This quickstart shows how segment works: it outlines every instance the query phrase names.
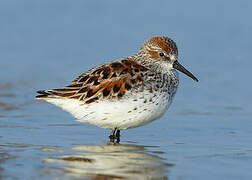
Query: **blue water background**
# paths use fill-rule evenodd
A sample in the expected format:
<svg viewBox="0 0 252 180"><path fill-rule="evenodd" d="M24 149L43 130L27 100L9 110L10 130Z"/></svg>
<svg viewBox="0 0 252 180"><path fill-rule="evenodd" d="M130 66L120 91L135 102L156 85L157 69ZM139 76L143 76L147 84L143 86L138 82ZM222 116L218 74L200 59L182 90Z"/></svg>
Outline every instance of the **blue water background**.
<svg viewBox="0 0 252 180"><path fill-rule="evenodd" d="M173 103L167 113L160 119L144 127L123 131L121 144L131 149L138 158L147 153L148 158L142 160L149 167L144 172L138 171L139 178L146 179L150 177L177 179L252 179L252 111L251 95L252 37L252 1L247 0L239 1L218 0L206 1L164 1L160 0L152 1L115 1L45 0L41 1L27 0L1 0L0 5L0 179L14 179L93 178L98 175L110 177L133 177L135 172L128 172L129 176L125 176L117 172L103 174L94 168L89 171L92 176L86 173L63 171L69 164L53 161L64 155L70 156L78 154L74 147L86 147L93 146L98 149L106 145L110 132L90 125L78 123L67 113L52 105L36 101L34 97L38 89L57 88L69 84L76 76L94 66L136 53L143 43L152 36L161 35L168 36L175 40L178 46L180 62L199 78L199 84L193 81L184 75L180 73L180 85ZM132 165L132 169L143 166L130 158L126 161ZM154 169L155 174L148 175L149 168ZM97 162L105 162L98 157ZM113 145L110 151L114 152ZM118 157L125 156L119 153Z"/></svg>

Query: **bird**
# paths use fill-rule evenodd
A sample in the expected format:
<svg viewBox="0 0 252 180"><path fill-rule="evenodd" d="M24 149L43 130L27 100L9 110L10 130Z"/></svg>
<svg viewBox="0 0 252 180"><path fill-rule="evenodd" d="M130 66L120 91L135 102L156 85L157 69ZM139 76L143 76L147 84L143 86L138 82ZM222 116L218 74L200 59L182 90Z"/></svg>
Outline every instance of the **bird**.
<svg viewBox="0 0 252 180"><path fill-rule="evenodd" d="M123 58L115 60L93 68L81 74L68 85L62 88L37 91L36 99L41 99L60 107L74 116L77 121L91 124L102 128L112 130L109 137L111 142L120 142L120 131L145 125L159 118L167 111L173 100L179 84L179 76L177 71L181 72L198 82L198 79L189 71L178 62L178 49L176 43L170 38L166 36L154 36L145 42L136 54Z"/></svg>

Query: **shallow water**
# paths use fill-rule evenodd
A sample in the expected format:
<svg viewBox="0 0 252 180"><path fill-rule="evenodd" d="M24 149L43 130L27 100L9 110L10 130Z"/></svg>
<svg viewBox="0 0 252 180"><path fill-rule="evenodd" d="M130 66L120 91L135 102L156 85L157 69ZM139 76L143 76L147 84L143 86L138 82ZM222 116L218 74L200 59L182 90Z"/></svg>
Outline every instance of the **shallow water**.
<svg viewBox="0 0 252 180"><path fill-rule="evenodd" d="M0 50L0 179L180 179L252 179L252 143L251 139L252 129L251 79L252 15L252 1L183 1L175 2L157 1L149 2L141 0L133 3L114 1L45 1L9 1L0 1ZM54 106L34 99L36 90L61 87L67 84L83 71L100 64L135 53L144 41L154 35L168 35L178 43L180 62L199 78L200 82L196 83L180 73L180 86L170 110L160 119L144 127L123 131L120 144L108 144L109 131L77 122L69 114Z"/></svg>

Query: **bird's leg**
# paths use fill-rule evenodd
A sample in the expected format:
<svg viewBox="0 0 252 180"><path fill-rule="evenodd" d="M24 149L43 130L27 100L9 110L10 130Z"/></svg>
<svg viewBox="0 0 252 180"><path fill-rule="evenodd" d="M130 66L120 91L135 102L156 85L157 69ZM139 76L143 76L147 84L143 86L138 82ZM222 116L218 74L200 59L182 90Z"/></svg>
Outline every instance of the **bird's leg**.
<svg viewBox="0 0 252 180"><path fill-rule="evenodd" d="M117 130L115 137L117 140L116 142L119 143L120 141L120 130Z"/></svg>
<svg viewBox="0 0 252 180"><path fill-rule="evenodd" d="M115 137L116 139L115 135L116 129L117 128L113 129L109 137L110 138L110 142L114 142Z"/></svg>

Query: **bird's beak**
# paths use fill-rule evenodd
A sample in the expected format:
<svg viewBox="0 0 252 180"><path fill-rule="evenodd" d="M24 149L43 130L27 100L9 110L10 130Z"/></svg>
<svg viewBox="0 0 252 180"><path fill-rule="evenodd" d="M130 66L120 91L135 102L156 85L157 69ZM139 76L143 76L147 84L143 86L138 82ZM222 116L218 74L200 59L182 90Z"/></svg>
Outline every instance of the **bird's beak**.
<svg viewBox="0 0 252 180"><path fill-rule="evenodd" d="M176 60L175 62L174 60L173 67L174 68L183 73L190 77L197 82L198 82L198 79L190 72L186 69Z"/></svg>

